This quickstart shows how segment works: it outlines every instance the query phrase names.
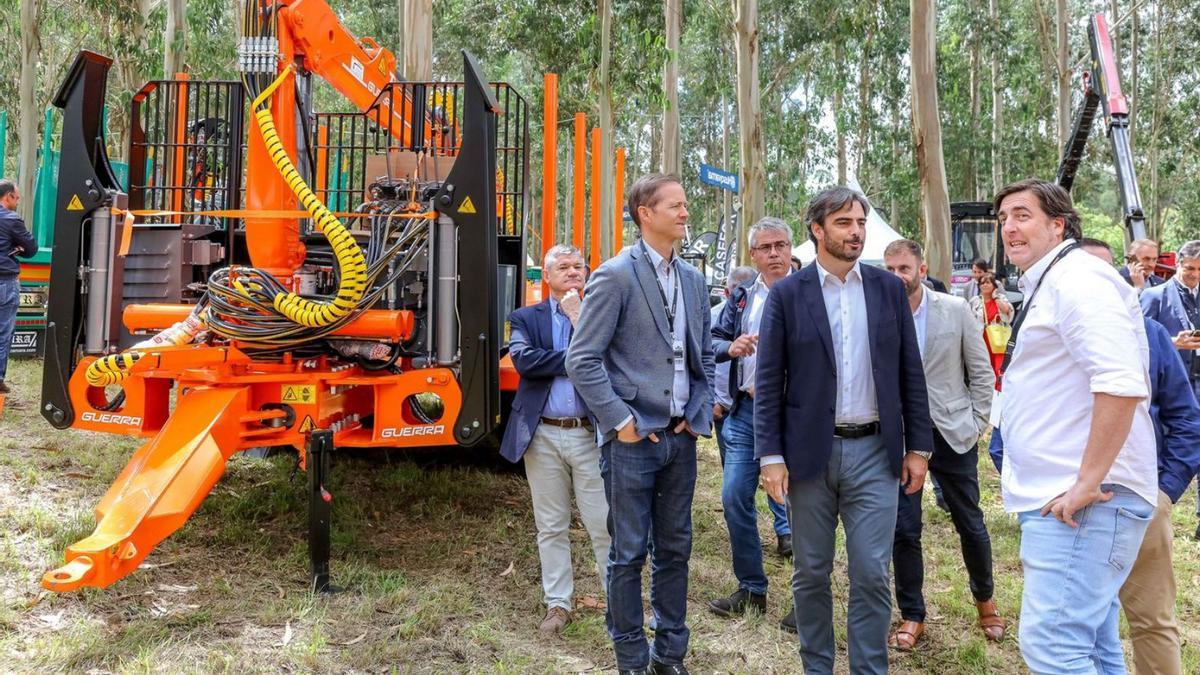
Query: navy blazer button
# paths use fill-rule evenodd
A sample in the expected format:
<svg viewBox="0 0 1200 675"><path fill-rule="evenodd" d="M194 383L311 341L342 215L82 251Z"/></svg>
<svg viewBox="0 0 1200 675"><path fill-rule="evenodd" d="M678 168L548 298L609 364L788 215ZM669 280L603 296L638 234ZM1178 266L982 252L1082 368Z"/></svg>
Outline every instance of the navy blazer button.
<svg viewBox="0 0 1200 675"><path fill-rule="evenodd" d="M664 395L668 395L668 397L671 393L670 390L664 390Z"/></svg>

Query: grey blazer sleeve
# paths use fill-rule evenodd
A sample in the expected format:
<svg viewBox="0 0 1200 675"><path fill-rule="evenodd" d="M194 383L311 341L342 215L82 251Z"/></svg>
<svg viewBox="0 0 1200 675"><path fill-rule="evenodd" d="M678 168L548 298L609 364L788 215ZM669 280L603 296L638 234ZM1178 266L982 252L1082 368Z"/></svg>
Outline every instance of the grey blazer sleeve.
<svg viewBox="0 0 1200 675"><path fill-rule="evenodd" d="M614 391L604 366L604 358L611 345L628 291L627 279L614 272L613 265L602 265L592 275L586 286L580 317L567 353L566 368L569 378L595 417L601 434L605 435L616 430L619 424L632 415L632 410Z"/></svg>
<svg viewBox="0 0 1200 675"><path fill-rule="evenodd" d="M962 348L964 363L967 374L967 382L972 404L972 409L978 428L981 432L987 428L995 386L995 374L992 368L990 355L984 341L981 328L973 311L965 305L960 313Z"/></svg>

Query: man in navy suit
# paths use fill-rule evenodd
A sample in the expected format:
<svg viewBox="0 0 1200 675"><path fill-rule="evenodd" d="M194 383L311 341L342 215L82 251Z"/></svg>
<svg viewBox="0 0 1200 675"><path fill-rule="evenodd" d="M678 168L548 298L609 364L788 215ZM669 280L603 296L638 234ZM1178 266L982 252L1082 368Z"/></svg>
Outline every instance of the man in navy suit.
<svg viewBox="0 0 1200 675"><path fill-rule="evenodd" d="M847 632L850 670L855 674L887 673L891 599L889 566L897 517L898 481L909 495L921 490L933 444L925 378L912 315L902 281L885 271L858 263L865 241L868 205L863 195L844 187L832 187L815 196L804 217L817 251L816 263L776 283L767 300L759 328L754 420L756 453L760 460L764 487L776 502L790 501L795 571L792 583L804 669L809 675L833 673L835 650L830 582L838 517L844 525L850 584Z"/></svg>
<svg viewBox="0 0 1200 675"><path fill-rule="evenodd" d="M1177 252L1177 272L1170 281L1146 290L1139 298L1144 315L1163 325L1171 335L1175 347L1183 359L1194 394L1200 400L1200 333L1195 333L1200 327L1200 240L1195 240L1184 243ZM1194 535L1200 541L1200 525ZM1200 502L1196 513L1200 519Z"/></svg>
<svg viewBox="0 0 1200 675"><path fill-rule="evenodd" d="M1159 246L1157 242L1147 239L1139 239L1130 243L1126 253L1127 265L1118 269L1122 278L1140 293L1163 284L1167 281L1154 273L1159 254Z"/></svg>
<svg viewBox="0 0 1200 675"><path fill-rule="evenodd" d="M567 349L580 314L580 295L587 276L581 252L570 245L556 245L545 253L543 269L551 297L536 305L515 310L511 315L510 355L521 378L500 452L509 461L524 461L534 509L546 613L540 629L545 634L559 633L571 620L573 584L569 530L571 522L571 493L573 487L581 518L591 537L601 587L606 586L608 551L611 542L607 527L608 508L600 466L600 453L587 407L567 377L565 364Z"/></svg>

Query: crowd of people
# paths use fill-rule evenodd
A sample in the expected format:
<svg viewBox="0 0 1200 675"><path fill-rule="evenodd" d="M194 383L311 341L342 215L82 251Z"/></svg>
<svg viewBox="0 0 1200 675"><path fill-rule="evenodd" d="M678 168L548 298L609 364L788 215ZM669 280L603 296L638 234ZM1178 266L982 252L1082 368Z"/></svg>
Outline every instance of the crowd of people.
<svg viewBox="0 0 1200 675"><path fill-rule="evenodd" d="M1171 557L1170 510L1200 470L1200 240L1181 246L1173 279L1156 276L1157 244L1135 240L1119 274L1107 244L1084 238L1068 192L1052 183L1032 179L1006 186L993 201L1007 257L1020 271L1018 308L983 260L964 298L934 290L920 243L902 239L886 247L883 269L861 263L869 206L863 195L842 186L824 190L809 202L803 226L816 248L816 261L798 269L792 258L792 228L778 218L763 218L749 230L750 266L731 271L723 302L711 308L704 275L674 254L688 220L686 193L677 177L655 174L636 181L627 202L641 239L588 275L581 252L566 244L550 248L542 265L551 297L512 314L510 352L522 379L502 450L511 461L525 460L537 529L548 634L560 631L571 621L573 587L569 539L572 494L591 539L606 599L606 622L620 673L686 673L688 576L698 437L716 434L721 456L723 513L729 536L733 591L706 606L721 618L767 611L769 592L755 501L760 487L769 495L778 555L793 558L792 588L773 596L791 607L780 627L797 634L804 672L832 673L836 653L831 585L837 524L843 524L849 581L847 649L851 673L886 673L889 651L914 649L927 632L922 547L922 491L928 475L955 527L982 636L1002 641L1010 625L995 601L991 541L980 505L978 443L990 434L989 452L1000 474L1004 508L1020 522L1023 592L1018 622L1020 653L1033 673L1124 673L1125 663L1117 628L1122 608L1128 618L1138 673L1182 672ZM641 582L650 559L651 641L645 625ZM900 622L892 626L893 581Z"/></svg>

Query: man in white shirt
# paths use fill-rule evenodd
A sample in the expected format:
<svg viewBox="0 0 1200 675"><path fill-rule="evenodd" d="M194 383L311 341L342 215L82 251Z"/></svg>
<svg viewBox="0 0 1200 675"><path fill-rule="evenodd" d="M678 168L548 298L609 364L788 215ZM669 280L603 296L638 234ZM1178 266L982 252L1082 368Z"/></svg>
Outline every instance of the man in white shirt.
<svg viewBox="0 0 1200 675"><path fill-rule="evenodd" d="M1068 192L1056 184L1032 179L1006 186L994 200L1008 258L1024 272L1019 282L1026 302L1014 325L1015 346L1003 371L1000 423L1004 430L1005 458L1001 477L1005 510L1018 514L1022 533L1021 556L1025 576L1019 634L1021 652L1032 673L1125 673L1119 633L1118 591L1128 576L1158 501L1156 443L1149 411L1149 349L1136 293L1110 266L1076 248L1082 229Z"/></svg>
<svg viewBox="0 0 1200 675"><path fill-rule="evenodd" d="M887 640L891 614L890 563L897 511L898 483L911 495L921 489L932 444L925 380L912 316L902 281L882 270L858 263L865 241L868 204L863 195L844 187L832 187L817 195L808 206L805 221L818 254L815 263L777 282L769 293L760 319L754 405L754 441L765 489L776 502L788 501L792 520L794 558L793 593L803 666L809 675L832 674L836 655L831 584L838 520L844 526L850 586L846 636L850 670L857 675L888 672Z"/></svg>

